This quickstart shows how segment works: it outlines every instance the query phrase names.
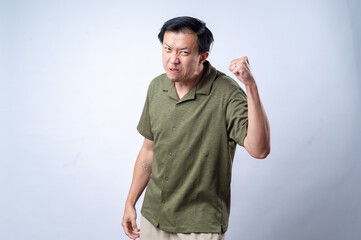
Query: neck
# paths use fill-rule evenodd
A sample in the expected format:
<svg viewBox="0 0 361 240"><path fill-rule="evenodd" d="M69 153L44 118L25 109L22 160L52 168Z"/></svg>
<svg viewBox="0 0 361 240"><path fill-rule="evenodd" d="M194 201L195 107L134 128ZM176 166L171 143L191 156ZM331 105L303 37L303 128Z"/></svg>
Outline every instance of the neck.
<svg viewBox="0 0 361 240"><path fill-rule="evenodd" d="M180 99L192 89L200 80L201 79L205 68L204 68L203 64L202 64L199 71L198 71L193 79L189 81L175 82L175 87L177 91L178 95Z"/></svg>

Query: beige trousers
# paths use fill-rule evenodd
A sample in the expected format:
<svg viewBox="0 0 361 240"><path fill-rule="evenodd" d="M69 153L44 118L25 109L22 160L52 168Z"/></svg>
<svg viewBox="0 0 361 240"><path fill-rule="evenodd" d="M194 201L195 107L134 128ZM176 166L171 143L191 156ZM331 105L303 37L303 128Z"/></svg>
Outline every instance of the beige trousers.
<svg viewBox="0 0 361 240"><path fill-rule="evenodd" d="M140 236L140 240L224 240L225 238L225 234L213 233L190 233L186 234L182 233L171 233L163 231L158 228L154 227L147 219L142 216L141 219Z"/></svg>

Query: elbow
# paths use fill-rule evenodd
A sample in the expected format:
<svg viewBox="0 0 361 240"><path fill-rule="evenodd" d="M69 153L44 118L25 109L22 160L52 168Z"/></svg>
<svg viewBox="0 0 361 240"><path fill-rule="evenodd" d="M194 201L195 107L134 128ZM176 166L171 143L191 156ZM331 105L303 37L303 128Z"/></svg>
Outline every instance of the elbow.
<svg viewBox="0 0 361 240"><path fill-rule="evenodd" d="M264 159L270 154L270 150L265 152L264 152L255 156L254 157L258 159Z"/></svg>
<svg viewBox="0 0 361 240"><path fill-rule="evenodd" d="M264 159L270 154L271 148L270 139L268 138L261 141L255 141L257 142L251 141L246 137L244 144L244 146L248 152L253 158L260 159Z"/></svg>
<svg viewBox="0 0 361 240"><path fill-rule="evenodd" d="M265 159L270 153L270 146L267 146L267 147L262 150L263 151L258 151L257 153L251 154L251 156L257 159Z"/></svg>

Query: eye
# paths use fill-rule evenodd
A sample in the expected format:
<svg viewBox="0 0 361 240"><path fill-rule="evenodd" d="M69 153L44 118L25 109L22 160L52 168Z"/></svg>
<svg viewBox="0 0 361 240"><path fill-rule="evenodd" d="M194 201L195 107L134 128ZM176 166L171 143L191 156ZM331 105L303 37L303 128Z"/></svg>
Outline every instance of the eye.
<svg viewBox="0 0 361 240"><path fill-rule="evenodd" d="M189 52L184 50L182 50L181 53L183 55L188 55Z"/></svg>
<svg viewBox="0 0 361 240"><path fill-rule="evenodd" d="M170 52L171 50L171 48L170 47L166 47L164 48L166 52Z"/></svg>

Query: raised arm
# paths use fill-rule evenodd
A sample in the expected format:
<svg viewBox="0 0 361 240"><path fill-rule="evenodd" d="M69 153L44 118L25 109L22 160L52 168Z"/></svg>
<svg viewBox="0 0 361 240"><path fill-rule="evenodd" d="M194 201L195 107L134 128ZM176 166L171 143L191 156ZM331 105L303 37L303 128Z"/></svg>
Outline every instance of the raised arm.
<svg viewBox="0 0 361 240"><path fill-rule="evenodd" d="M234 73L238 80L244 84L246 89L248 106L248 124L247 135L244 140L244 146L251 156L257 158L266 158L270 152L270 129L268 120L260 98L257 86L254 78L250 69L248 58L245 56L239 59L232 60L229 69L232 73Z"/></svg>
<svg viewBox="0 0 361 240"><path fill-rule="evenodd" d="M133 240L140 237L138 232L141 230L137 227L136 220L137 219L135 205L148 183L150 175L152 171L153 148L154 142L145 138L137 158L134 169L132 182L128 196L126 201L124 213L122 221L122 226L126 235Z"/></svg>

